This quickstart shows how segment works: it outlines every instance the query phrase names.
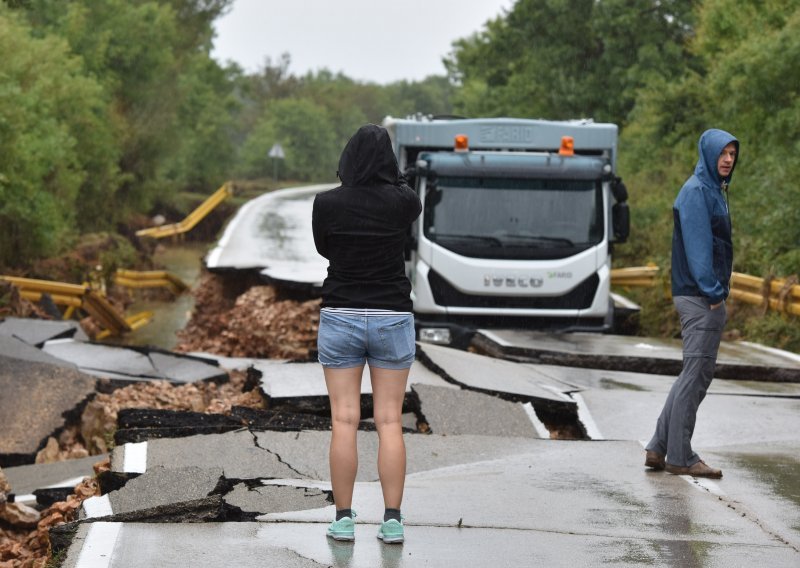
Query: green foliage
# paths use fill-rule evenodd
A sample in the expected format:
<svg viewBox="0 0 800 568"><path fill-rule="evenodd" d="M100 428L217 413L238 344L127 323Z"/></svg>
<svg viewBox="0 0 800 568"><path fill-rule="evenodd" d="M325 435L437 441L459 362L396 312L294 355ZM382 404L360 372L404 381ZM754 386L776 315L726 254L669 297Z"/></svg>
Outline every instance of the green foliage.
<svg viewBox="0 0 800 568"><path fill-rule="evenodd" d="M772 311L764 313L760 313L732 322L734 326L739 324L741 328L741 335L751 341L798 353L800 353L800 328L797 317Z"/></svg>
<svg viewBox="0 0 800 568"><path fill-rule="evenodd" d="M289 73L290 59L285 53L278 61L267 60L261 71L255 75L239 77L235 80L241 107L239 135L243 141L240 146L237 174L249 178L272 177L275 163L266 155L275 143L281 143L287 158L278 164L279 177L304 181L334 182L340 152L352 134L365 123L381 123L386 115L403 116L416 112L428 114L451 114L450 101L452 86L445 77L430 77L420 82L399 82L385 86L356 82L341 74L335 74L325 69L299 77Z"/></svg>
<svg viewBox="0 0 800 568"><path fill-rule="evenodd" d="M699 70L687 69L680 81L668 82L656 78L639 91L636 108L621 140L621 165L627 172L635 223L640 212L645 214L648 241L644 248L658 257L670 246L671 222L654 223L650 211L664 208L666 213L680 186L692 170L697 158L696 141L703 130L712 126L729 130L741 140L740 157L730 190L730 206L734 226L735 270L756 275L777 271L784 275L800 272L798 248L800 244L800 209L782 205L800 202L800 188L795 181L800 174L800 163L796 158L800 145L800 106L795 89L786 86L800 84L800 2L736 2L725 0L708 0L699 7L696 38L692 46L702 64Z"/></svg>
<svg viewBox="0 0 800 568"><path fill-rule="evenodd" d="M324 107L306 99L281 99L271 104L242 148L242 167L244 172L253 177L267 177L272 175L273 163L267 155L274 144L279 143L283 147L286 158L277 165L281 176L301 180L335 181L336 164L338 160L337 146L334 130Z"/></svg>
<svg viewBox="0 0 800 568"><path fill-rule="evenodd" d="M168 180L168 185L180 189L186 186L204 189L215 189L230 177L233 164L236 158L237 117L241 104L234 96L234 78L239 77L235 69L223 69L215 62L204 56L197 56L192 59L190 69L180 77L179 90L183 95L178 114L178 127L181 141L173 155L172 160L164 166L164 177Z"/></svg>
<svg viewBox="0 0 800 568"><path fill-rule="evenodd" d="M725 46L725 53L714 59L707 78L708 92L726 92L709 110L710 118L716 121L726 121L741 140L741 168L737 164L737 176L733 206L739 233L749 238L740 240L738 269L762 275L777 263L786 274L800 272L797 250L800 245L800 209L782 205L800 203L800 188L797 183L800 173L800 162L796 159L800 148L800 101L796 95L800 79L800 2L754 2L738 3L717 1L707 3L698 36L699 48L720 44ZM746 38L739 44L727 43L722 34L735 23L746 29L738 33Z"/></svg>
<svg viewBox="0 0 800 568"><path fill-rule="evenodd" d="M18 265L56 254L76 241L79 234L113 229L133 214L150 213L153 207L170 207L182 189L209 192L238 173L250 177L272 177L273 164L266 154L275 142L281 142L288 156L280 165L280 176L303 181L334 181L339 153L352 133L365 122L380 123L384 116L413 113L449 114L452 86L444 76L386 86L357 82L325 70L299 77L289 73L290 56L266 62L261 72L247 76L235 65L224 68L211 59L214 21L232 5L232 0L6 0L0 4L0 52L15 54L0 61L0 264Z"/></svg>
<svg viewBox="0 0 800 568"><path fill-rule="evenodd" d="M800 203L800 163L796 157L800 148L800 103L796 94L800 79L800 1L757 1L707 0L697 7L695 39L688 46L695 56L679 80L670 81L654 78L638 91L636 105L620 140L621 169L626 172L633 214L631 248L622 252L631 266L652 258L667 274L672 227L670 206L685 178L689 176L697 160L697 139L704 129L716 127L731 131L740 141L740 157L729 192L734 240L734 270L758 276L787 276L800 273L800 209L792 204ZM748 339L796 349L796 317L746 311L733 323ZM671 314L656 310L642 313L646 329L663 328Z"/></svg>
<svg viewBox="0 0 800 568"><path fill-rule="evenodd" d="M452 99L456 88L445 76L430 76L419 82L400 81L386 86L384 90L388 99L387 112L397 117L407 116L418 112L428 115L448 115L452 113Z"/></svg>
<svg viewBox="0 0 800 568"><path fill-rule="evenodd" d="M684 47L691 20L691 0L676 0L657 2L650 0L519 0L505 16L489 22L484 31L455 43L453 55L445 62L451 79L464 87L454 95L455 107L461 113L474 116L513 116L561 119L586 117L623 124L633 106L638 89L654 77L676 77L687 67L689 56Z"/></svg>
<svg viewBox="0 0 800 568"><path fill-rule="evenodd" d="M86 195L98 195L100 199L108 199L101 194L105 183L113 183L117 175L113 128L109 125L108 102L101 86L85 74L80 59L71 56L65 42L55 37L33 38L28 27L17 16L0 7L0 52L16 55L0 59L0 264L8 264L57 252L75 230Z"/></svg>

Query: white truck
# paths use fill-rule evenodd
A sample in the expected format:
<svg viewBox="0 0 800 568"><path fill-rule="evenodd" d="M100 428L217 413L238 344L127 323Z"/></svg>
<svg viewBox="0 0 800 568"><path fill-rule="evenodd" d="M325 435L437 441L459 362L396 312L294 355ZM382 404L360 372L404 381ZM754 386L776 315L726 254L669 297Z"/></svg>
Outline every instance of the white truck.
<svg viewBox="0 0 800 568"><path fill-rule="evenodd" d="M614 321L614 307L610 292L610 272L613 243L625 242L629 232L627 192L616 172L618 127L586 120L554 121L509 118L439 119L419 116L402 119L387 117L383 123L390 135L399 165L422 200L424 210L412 228L406 257L419 340L465 347L476 328L492 327L610 331Z"/></svg>

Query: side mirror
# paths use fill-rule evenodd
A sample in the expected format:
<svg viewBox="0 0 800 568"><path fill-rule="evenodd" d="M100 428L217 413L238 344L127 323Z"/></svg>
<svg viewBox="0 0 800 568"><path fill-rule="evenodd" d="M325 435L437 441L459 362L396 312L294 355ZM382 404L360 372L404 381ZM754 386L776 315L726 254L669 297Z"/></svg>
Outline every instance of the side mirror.
<svg viewBox="0 0 800 568"><path fill-rule="evenodd" d="M618 202L612 206L612 226L614 238L614 241L621 243L626 242L630 232L630 217L628 204L625 202Z"/></svg>
<svg viewBox="0 0 800 568"><path fill-rule="evenodd" d="M442 196L442 191L437 186L432 184L428 184L427 188L426 197L426 205L432 207L437 205L441 202Z"/></svg>
<svg viewBox="0 0 800 568"><path fill-rule="evenodd" d="M616 177L612 183L611 186L612 193L616 202L620 203L628 201L628 193L627 189L625 185L619 177Z"/></svg>

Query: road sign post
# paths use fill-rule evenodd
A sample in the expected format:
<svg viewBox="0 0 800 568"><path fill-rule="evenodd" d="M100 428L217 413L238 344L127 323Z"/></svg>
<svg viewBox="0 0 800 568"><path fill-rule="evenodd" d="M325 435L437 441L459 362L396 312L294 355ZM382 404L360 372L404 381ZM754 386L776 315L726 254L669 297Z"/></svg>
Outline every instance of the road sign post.
<svg viewBox="0 0 800 568"><path fill-rule="evenodd" d="M273 162L273 180L277 182L278 176L278 160L282 160L286 158L282 147L279 143L275 143L269 152L269 156Z"/></svg>

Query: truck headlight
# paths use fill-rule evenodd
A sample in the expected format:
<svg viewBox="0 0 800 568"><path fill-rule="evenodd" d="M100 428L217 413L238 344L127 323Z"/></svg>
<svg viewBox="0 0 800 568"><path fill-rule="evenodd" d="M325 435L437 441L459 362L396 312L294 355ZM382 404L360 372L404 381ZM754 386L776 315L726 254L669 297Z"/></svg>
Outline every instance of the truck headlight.
<svg viewBox="0 0 800 568"><path fill-rule="evenodd" d="M437 344L442 344L446 345L451 343L451 331L447 328L421 328L419 331L419 340L425 342Z"/></svg>

